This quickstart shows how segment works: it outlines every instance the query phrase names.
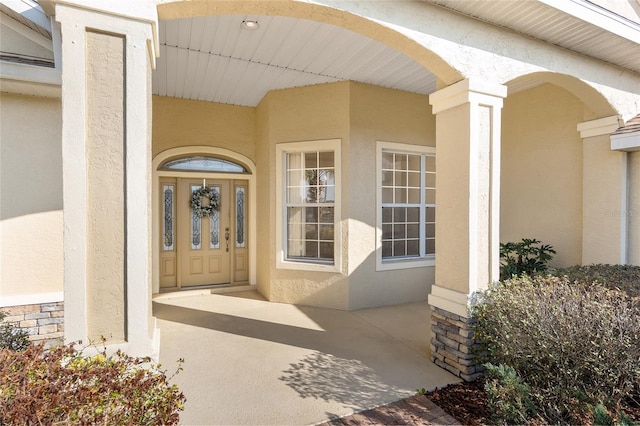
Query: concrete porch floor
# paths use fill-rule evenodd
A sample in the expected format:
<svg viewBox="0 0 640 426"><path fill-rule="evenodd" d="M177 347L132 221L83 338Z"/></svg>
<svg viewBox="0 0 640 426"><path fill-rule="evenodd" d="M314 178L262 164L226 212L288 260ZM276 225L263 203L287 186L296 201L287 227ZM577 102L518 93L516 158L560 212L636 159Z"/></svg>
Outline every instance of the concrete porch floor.
<svg viewBox="0 0 640 426"><path fill-rule="evenodd" d="M154 311L161 333L160 363L171 372L179 358L185 358L184 370L173 379L187 397L185 411L181 413L181 424L234 424L273 424L304 425L315 424L414 395L417 387L430 389L459 381L456 377L434 365L428 360L429 316L428 304L424 302L354 311L342 311L267 302L255 290L221 294L201 294L176 297L165 295L154 300Z"/></svg>

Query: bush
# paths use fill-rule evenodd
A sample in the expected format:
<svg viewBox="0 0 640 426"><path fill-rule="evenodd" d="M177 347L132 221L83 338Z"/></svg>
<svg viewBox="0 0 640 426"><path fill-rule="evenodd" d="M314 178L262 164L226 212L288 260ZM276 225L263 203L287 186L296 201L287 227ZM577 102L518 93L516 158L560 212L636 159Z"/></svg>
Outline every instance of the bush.
<svg viewBox="0 0 640 426"><path fill-rule="evenodd" d="M619 291L607 289L599 285L572 283L566 278L540 276L533 278L525 276L493 285L480 295L471 312L477 319L474 337L491 362L512 366L518 376L531 387L531 397L549 422L561 422L580 423L580 416L593 412L591 408L600 401L615 411L621 401L640 380L640 305Z"/></svg>
<svg viewBox="0 0 640 426"><path fill-rule="evenodd" d="M3 321L6 316L6 314L0 311L0 349L4 349L4 348L15 351L23 351L31 344L28 338L29 334L25 330L21 329L10 323L7 323Z"/></svg>
<svg viewBox="0 0 640 426"><path fill-rule="evenodd" d="M519 242L509 242L500 244L500 256L501 262L500 273L500 277L503 281L515 276L519 276L525 274L530 276L547 270L547 264L553 257L556 252L551 245L543 245L539 240L526 238Z"/></svg>
<svg viewBox="0 0 640 426"><path fill-rule="evenodd" d="M147 358L132 358L119 351L109 357L104 351L93 357L84 356L74 350L73 345L56 347L45 351L43 344L30 345L24 352L16 352L6 349L0 350L0 424L6 425L31 424L136 424L155 425L176 424L179 418L178 412L183 409L185 398L175 385L170 385L164 371Z"/></svg>
<svg viewBox="0 0 640 426"><path fill-rule="evenodd" d="M572 282L579 282L588 284L593 283L598 284L611 289L618 289L623 291L631 297L640 297L640 266L623 265L594 264L582 266L578 265L562 269L557 269L550 271L554 276L565 276Z"/></svg>
<svg viewBox="0 0 640 426"><path fill-rule="evenodd" d="M529 419L535 415L535 405L531 402L529 386L521 381L512 367L501 364L497 366L490 363L484 364L486 377L485 388L489 410L491 411L491 421L496 424L524 424Z"/></svg>

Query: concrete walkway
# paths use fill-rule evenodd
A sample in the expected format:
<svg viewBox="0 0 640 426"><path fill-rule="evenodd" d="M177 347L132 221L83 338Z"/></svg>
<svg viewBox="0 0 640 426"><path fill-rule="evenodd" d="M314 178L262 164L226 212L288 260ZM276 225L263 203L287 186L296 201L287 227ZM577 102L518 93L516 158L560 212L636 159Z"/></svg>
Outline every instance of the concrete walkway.
<svg viewBox="0 0 640 426"><path fill-rule="evenodd" d="M257 424L304 425L316 424L412 396L418 388L430 389L459 381L456 377L432 364L428 359L429 312L426 302L348 312L266 302L256 291L236 293L195 295L171 298L164 295L154 300L154 310L161 332L160 362L170 371L178 358L185 358L184 369L174 380L187 397L186 407L181 416L181 423L208 425Z"/></svg>

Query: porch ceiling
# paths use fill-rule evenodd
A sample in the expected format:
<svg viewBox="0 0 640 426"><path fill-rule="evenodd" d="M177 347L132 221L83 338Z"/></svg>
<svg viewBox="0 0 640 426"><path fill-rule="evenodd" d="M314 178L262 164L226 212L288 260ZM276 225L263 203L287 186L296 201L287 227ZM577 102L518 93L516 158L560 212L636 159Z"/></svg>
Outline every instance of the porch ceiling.
<svg viewBox="0 0 640 426"><path fill-rule="evenodd" d="M635 71L640 73L640 23L619 15L601 7L594 2L583 0L492 1L480 0L422 0L500 27L502 27L595 58Z"/></svg>
<svg viewBox="0 0 640 426"><path fill-rule="evenodd" d="M153 93L158 95L255 107L270 90L349 80L423 94L432 93L436 88L435 76L418 63L392 48L354 32L331 25L304 19L276 16L225 15L159 21L160 57L153 75ZM255 32L241 29L242 20L257 20L260 26Z"/></svg>

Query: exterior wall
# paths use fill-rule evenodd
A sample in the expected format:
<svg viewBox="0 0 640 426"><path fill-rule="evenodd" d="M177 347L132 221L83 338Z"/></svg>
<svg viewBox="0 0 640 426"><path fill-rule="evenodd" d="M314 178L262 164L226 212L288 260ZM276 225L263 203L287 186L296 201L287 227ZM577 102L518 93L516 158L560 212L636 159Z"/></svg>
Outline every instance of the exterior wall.
<svg viewBox="0 0 640 426"><path fill-rule="evenodd" d="M214 146L231 150L241 154L255 161L255 108L244 107L167 97L154 96L152 100L153 106L153 114L152 157L165 150L182 146Z"/></svg>
<svg viewBox="0 0 640 426"><path fill-rule="evenodd" d="M268 273L263 269L267 266L263 261L259 262L258 280L266 276L270 277L269 293L264 295L271 301L343 309L348 309L347 245L342 246L342 261L343 269L341 273L315 272L299 270L276 269L276 237L274 228L276 213L275 209L281 207L275 205L276 193L275 147L277 143L307 141L330 139L341 139L343 153L347 149L349 141L349 83L345 82L273 91L257 106L258 126L255 133L261 137L256 142L257 146L264 145L260 150L262 157L257 159L259 172L258 183L258 191L264 190L264 183L268 175L268 192L271 203L268 210L259 205L259 210L257 227L271 230L266 241L264 231L258 234L259 253L269 253ZM347 157L343 154L341 167L343 173L342 186L348 188L349 180ZM343 226L342 243L347 241L347 228ZM264 200L264 194L260 194L257 202ZM343 193L342 203L344 209L346 195ZM343 221L348 220L343 211Z"/></svg>
<svg viewBox="0 0 640 426"><path fill-rule="evenodd" d="M357 83L350 83L350 137L343 155L347 157L348 167L344 172L349 174L348 184L345 188L343 214L348 220L348 237L349 308L353 309L422 300L426 299L434 279L434 267L411 268L383 271L376 271L375 243L376 239L376 141L403 143L417 145L435 146L435 117L428 102L429 97Z"/></svg>
<svg viewBox="0 0 640 426"><path fill-rule="evenodd" d="M582 262L582 177L583 143L576 129L577 123L581 122L584 114L582 101L557 86L547 84L508 97L504 102L502 128L501 220L500 235L501 242L519 241L523 238L536 238L544 243L553 245L557 252L551 264L562 268Z"/></svg>
<svg viewBox="0 0 640 426"><path fill-rule="evenodd" d="M634 265L640 266L640 151L628 152L628 184L629 198L628 211L625 212L628 219L628 263Z"/></svg>
<svg viewBox="0 0 640 426"><path fill-rule="evenodd" d="M0 306L62 301L63 288L62 163L61 142L61 105L59 99L28 97L4 93L0 94L0 251Z"/></svg>

